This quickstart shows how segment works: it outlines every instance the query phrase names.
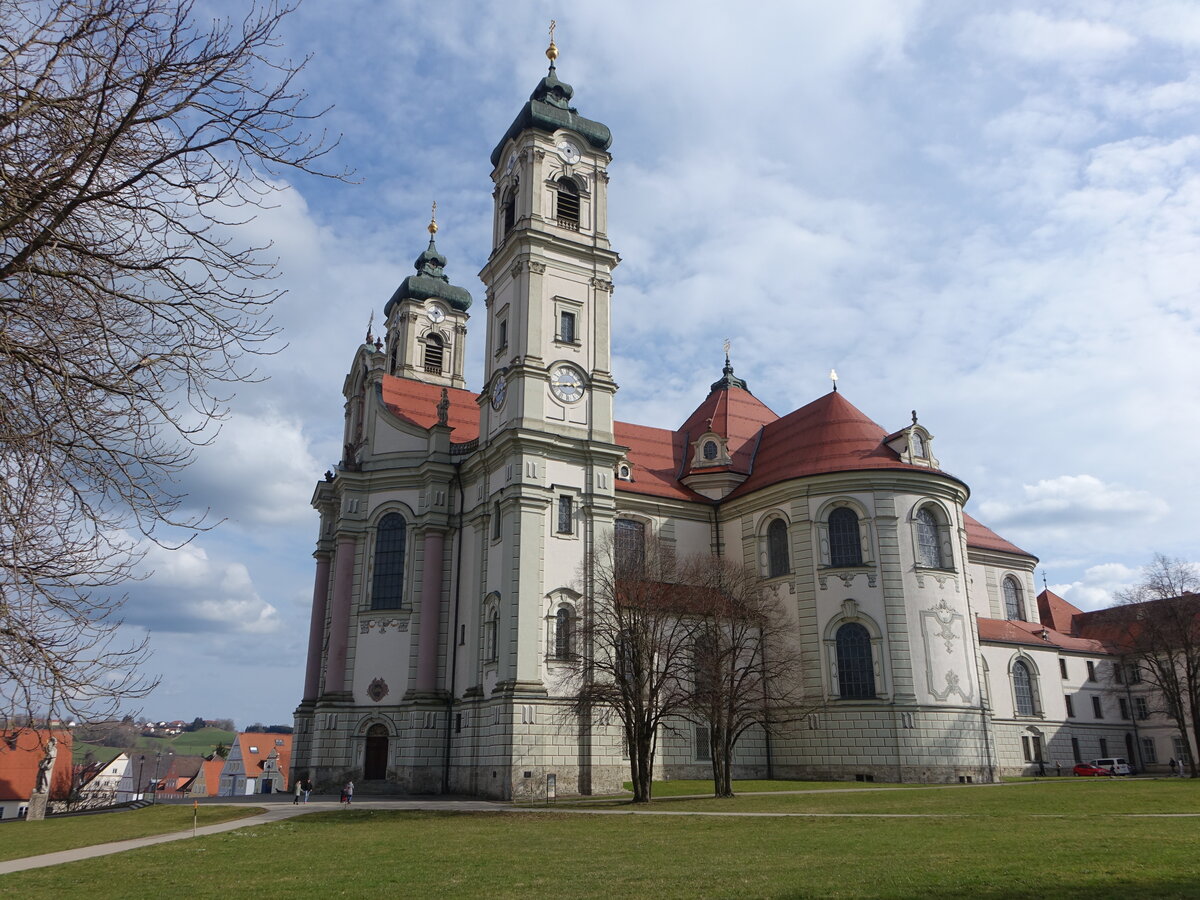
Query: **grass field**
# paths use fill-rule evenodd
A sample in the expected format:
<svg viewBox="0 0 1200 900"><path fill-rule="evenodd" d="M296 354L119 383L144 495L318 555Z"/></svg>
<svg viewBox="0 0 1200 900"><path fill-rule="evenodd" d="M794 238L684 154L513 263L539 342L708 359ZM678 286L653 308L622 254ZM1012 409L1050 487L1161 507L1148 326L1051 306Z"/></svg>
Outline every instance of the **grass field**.
<svg viewBox="0 0 1200 900"><path fill-rule="evenodd" d="M193 823L192 807L156 805L138 810L126 810L109 813L46 819L40 822L12 822L0 826L0 860L8 860L102 843L180 831L191 828ZM261 813L261 807L205 805L198 808L197 817L199 826L216 824Z"/></svg>
<svg viewBox="0 0 1200 900"><path fill-rule="evenodd" d="M150 754L161 752L165 754L169 750L180 755L209 755L220 742L229 747L236 735L234 732L211 728L206 728L191 732L186 732L171 738L159 738L139 736L133 754L143 753ZM118 755L121 749L90 744L85 742L74 742L73 747L73 760L77 763L82 762L90 749L96 759L106 761Z"/></svg>
<svg viewBox="0 0 1200 900"><path fill-rule="evenodd" d="M839 813L924 813L922 818L630 815L631 804L613 806L611 814L589 815L561 811L460 814L341 810L5 877L0 891L23 897L158 897L170 893L213 898L232 892L291 897L361 896L486 897L889 897L1195 897L1200 890L1200 818L1166 817L1200 813L1200 783L1189 781L1062 780L1004 786L865 790L784 795L748 792L731 800L665 800L652 804L653 811Z"/></svg>

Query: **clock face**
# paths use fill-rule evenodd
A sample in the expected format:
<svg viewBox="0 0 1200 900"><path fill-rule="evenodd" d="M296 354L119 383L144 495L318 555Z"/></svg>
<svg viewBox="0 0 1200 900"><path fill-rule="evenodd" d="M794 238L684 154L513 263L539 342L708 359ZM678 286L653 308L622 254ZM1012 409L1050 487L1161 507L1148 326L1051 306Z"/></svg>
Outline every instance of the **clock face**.
<svg viewBox="0 0 1200 900"><path fill-rule="evenodd" d="M499 410L503 405L505 401L507 393L507 385L506 380L503 375L499 375L493 385L491 397L491 404L494 410Z"/></svg>
<svg viewBox="0 0 1200 900"><path fill-rule="evenodd" d="M556 149L561 158L569 164L577 163L581 157L581 153L578 147L572 142L568 140L562 140L556 145Z"/></svg>
<svg viewBox="0 0 1200 900"><path fill-rule="evenodd" d="M428 308L426 314L431 321L436 324L442 322L446 317L445 312L439 307L435 305Z"/></svg>
<svg viewBox="0 0 1200 900"><path fill-rule="evenodd" d="M505 174L510 174L516 164L517 154L514 152L509 155L505 169Z"/></svg>
<svg viewBox="0 0 1200 900"><path fill-rule="evenodd" d="M563 364L555 367L550 373L550 388L553 395L562 402L575 402L583 396L584 388L584 376L572 366Z"/></svg>

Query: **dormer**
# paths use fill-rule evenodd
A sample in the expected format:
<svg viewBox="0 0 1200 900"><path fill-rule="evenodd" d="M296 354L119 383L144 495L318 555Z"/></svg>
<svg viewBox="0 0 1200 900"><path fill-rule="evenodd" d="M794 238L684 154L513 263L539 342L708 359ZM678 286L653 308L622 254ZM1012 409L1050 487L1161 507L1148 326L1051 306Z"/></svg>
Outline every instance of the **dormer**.
<svg viewBox="0 0 1200 900"><path fill-rule="evenodd" d="M911 465L920 466L936 469L940 468L940 464L932 452L933 435L923 426L918 423L916 411L912 410L912 424L888 436L885 440L886 445L898 454L901 461Z"/></svg>
<svg viewBox="0 0 1200 900"><path fill-rule="evenodd" d="M732 465L732 460L728 451L728 439L710 429L700 436L697 440L692 442L693 453L689 468L692 470Z"/></svg>

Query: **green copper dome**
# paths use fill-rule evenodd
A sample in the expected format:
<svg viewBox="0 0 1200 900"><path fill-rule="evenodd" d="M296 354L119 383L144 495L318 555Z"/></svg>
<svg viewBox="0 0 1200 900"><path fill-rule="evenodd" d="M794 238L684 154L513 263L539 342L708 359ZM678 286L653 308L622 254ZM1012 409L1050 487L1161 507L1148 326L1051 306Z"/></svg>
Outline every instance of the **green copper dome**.
<svg viewBox="0 0 1200 900"><path fill-rule="evenodd" d="M428 246L415 261L416 274L406 277L384 307L384 316L388 316L394 304L406 299L421 301L432 299L440 299L457 311L464 312L469 308L472 302L472 297L466 289L450 284L448 278L444 273L446 259L437 249L432 236Z"/></svg>
<svg viewBox="0 0 1200 900"><path fill-rule="evenodd" d="M607 150L611 144L611 133L607 126L580 116L575 108L570 106L569 102L573 95L573 88L557 78L555 67L552 63L547 74L540 82L501 140L491 154L492 166L498 165L503 148L509 140L528 128L534 128L551 133L561 128L570 129L585 138L591 146L601 150Z"/></svg>

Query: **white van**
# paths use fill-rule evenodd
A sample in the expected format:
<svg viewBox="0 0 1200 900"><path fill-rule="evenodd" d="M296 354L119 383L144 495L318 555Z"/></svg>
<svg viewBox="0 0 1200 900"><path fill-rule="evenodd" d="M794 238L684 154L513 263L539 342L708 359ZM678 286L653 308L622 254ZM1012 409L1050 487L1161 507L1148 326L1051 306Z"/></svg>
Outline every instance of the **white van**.
<svg viewBox="0 0 1200 900"><path fill-rule="evenodd" d="M1132 775L1133 770L1125 758L1104 758L1092 760L1091 765L1109 770L1113 775L1122 776Z"/></svg>

